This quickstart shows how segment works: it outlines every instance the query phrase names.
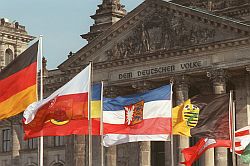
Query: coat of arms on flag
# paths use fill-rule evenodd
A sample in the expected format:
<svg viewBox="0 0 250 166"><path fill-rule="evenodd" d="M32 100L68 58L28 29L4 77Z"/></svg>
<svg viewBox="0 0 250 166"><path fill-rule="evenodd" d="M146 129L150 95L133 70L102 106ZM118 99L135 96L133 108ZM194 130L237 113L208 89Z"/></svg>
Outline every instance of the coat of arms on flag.
<svg viewBox="0 0 250 166"><path fill-rule="evenodd" d="M85 135L89 134L88 123L88 115L89 95L90 83L91 65L88 66L67 83L63 86L57 90L45 99L41 100L30 105L25 111L23 115L24 117L23 121L24 125L25 139L33 138L43 136L64 136L73 134L80 135ZM91 117L92 121L92 129L91 131L92 135L100 135L100 119L99 121L100 114L101 102L97 101L101 98L101 86L95 86L94 84L91 103L92 107Z"/></svg>
<svg viewBox="0 0 250 166"><path fill-rule="evenodd" d="M186 125L190 128L192 128L196 126L198 122L198 118L200 110L199 107L193 104L188 104L184 106L183 113L183 118L186 122Z"/></svg>
<svg viewBox="0 0 250 166"><path fill-rule="evenodd" d="M72 102L69 101L71 100L66 101L62 101L56 102L56 98L52 100L49 108L48 108L50 115L50 122L55 125L62 125L66 124L71 120L72 114Z"/></svg>
<svg viewBox="0 0 250 166"><path fill-rule="evenodd" d="M218 140L229 140L230 136L229 123L229 104L230 94L222 94L218 95L214 94L210 94L208 95L197 95L187 100L181 104L173 108L172 114L173 134L188 136L193 136L201 138L206 138Z"/></svg>
<svg viewBox="0 0 250 166"><path fill-rule="evenodd" d="M127 96L119 96L115 98L104 98L103 103L103 130L104 136L103 140L104 146L108 147L114 145L130 142L147 141L167 141L169 136L172 131L172 120L171 116L172 102L172 85L166 85L156 89L150 90L146 92L142 93L135 94Z"/></svg>
<svg viewBox="0 0 250 166"><path fill-rule="evenodd" d="M125 111L125 125L132 126L136 124L141 123L143 120L143 113L144 101L139 101L141 102L138 102L134 104L129 105L124 107Z"/></svg>

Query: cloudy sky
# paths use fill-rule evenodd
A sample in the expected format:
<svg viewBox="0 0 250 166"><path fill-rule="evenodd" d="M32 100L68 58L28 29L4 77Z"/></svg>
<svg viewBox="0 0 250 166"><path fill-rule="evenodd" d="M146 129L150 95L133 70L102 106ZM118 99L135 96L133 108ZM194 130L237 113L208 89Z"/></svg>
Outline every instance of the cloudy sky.
<svg viewBox="0 0 250 166"><path fill-rule="evenodd" d="M43 35L43 52L48 61L48 68L51 69L57 68L58 65L68 58L66 57L70 51L75 52L81 48L82 46L86 45L86 41L81 38L80 35L89 32L89 27L93 24L93 20L89 16L94 14L98 4L101 4L102 0L1 0L0 11L0 18L8 18L11 22L18 21L22 25L26 26L26 29L30 35L36 36ZM143 0L121 0L122 4L126 6L126 10L129 11L133 10L136 6L143 2Z"/></svg>

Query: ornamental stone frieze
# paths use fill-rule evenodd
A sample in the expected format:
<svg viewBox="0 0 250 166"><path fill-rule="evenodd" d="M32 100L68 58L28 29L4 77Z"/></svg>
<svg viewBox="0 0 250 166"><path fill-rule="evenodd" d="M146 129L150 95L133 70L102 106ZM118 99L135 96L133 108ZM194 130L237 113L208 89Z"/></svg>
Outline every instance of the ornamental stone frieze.
<svg viewBox="0 0 250 166"><path fill-rule="evenodd" d="M216 32L214 28L207 27L203 27L197 24L192 24L192 21L187 21L179 15L175 13L167 12L169 11L163 12L155 12L150 18L143 21L133 29L131 35L125 39L117 43L110 49L106 51L106 56L107 54L109 60L119 59L124 58L135 56L137 54L145 53L163 49L167 50L176 49L198 44L213 42Z"/></svg>
<svg viewBox="0 0 250 166"><path fill-rule="evenodd" d="M247 0L187 0L189 1L181 2L179 3L183 4L183 3L188 6L193 6L202 8L210 10L219 10L227 8L232 7L243 5L249 3L249 1ZM177 0L173 2L177 2L180 0Z"/></svg>

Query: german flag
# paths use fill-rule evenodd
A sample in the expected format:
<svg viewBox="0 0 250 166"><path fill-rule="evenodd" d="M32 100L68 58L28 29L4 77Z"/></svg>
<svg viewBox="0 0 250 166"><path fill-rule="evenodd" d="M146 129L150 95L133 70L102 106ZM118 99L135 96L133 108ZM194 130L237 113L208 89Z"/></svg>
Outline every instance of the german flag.
<svg viewBox="0 0 250 166"><path fill-rule="evenodd" d="M34 44L26 50L15 59L0 72L0 120L5 119L18 114L24 111L29 105L37 100L37 83L36 85L37 79L36 77L37 73L37 60L38 46L38 42Z"/></svg>

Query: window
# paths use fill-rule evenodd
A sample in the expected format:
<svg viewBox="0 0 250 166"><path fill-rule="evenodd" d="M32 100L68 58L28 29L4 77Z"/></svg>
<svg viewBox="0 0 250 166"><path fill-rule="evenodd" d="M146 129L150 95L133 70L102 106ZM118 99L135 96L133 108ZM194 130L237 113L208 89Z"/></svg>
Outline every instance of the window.
<svg viewBox="0 0 250 166"><path fill-rule="evenodd" d="M12 61L13 61L14 58L13 53L11 49L7 49L5 52L5 66L6 66Z"/></svg>
<svg viewBox="0 0 250 166"><path fill-rule="evenodd" d="M54 146L56 147L65 145L64 144L64 137L62 136L55 136L54 139Z"/></svg>
<svg viewBox="0 0 250 166"><path fill-rule="evenodd" d="M11 143L10 145L11 141L11 130L9 129L4 129L3 132L3 142L2 146L3 144L2 151L5 152L9 152L11 147Z"/></svg>
<svg viewBox="0 0 250 166"><path fill-rule="evenodd" d="M38 145L37 139L35 138L31 138L33 139L28 139L28 149L36 149Z"/></svg>

